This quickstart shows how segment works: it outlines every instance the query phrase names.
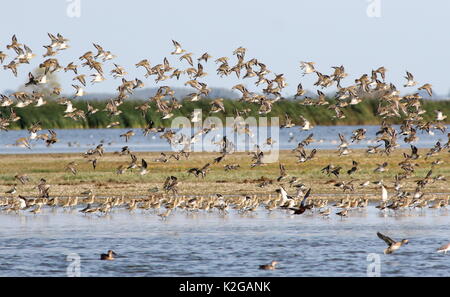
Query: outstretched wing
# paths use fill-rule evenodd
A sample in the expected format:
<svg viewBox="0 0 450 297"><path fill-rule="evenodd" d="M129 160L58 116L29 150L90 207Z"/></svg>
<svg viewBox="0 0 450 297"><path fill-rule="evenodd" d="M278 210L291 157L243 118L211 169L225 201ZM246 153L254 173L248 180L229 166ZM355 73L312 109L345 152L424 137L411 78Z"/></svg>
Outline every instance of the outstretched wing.
<svg viewBox="0 0 450 297"><path fill-rule="evenodd" d="M286 175L286 170L283 164L280 163L279 166L280 171L280 175L282 176Z"/></svg>
<svg viewBox="0 0 450 297"><path fill-rule="evenodd" d="M385 241L388 246L390 246L395 243L395 241L389 237L384 235L379 232L377 232L377 236L384 241Z"/></svg>
<svg viewBox="0 0 450 297"><path fill-rule="evenodd" d="M311 188L306 192L306 193L301 203L301 207L305 207L306 205L306 201L309 196L310 196Z"/></svg>

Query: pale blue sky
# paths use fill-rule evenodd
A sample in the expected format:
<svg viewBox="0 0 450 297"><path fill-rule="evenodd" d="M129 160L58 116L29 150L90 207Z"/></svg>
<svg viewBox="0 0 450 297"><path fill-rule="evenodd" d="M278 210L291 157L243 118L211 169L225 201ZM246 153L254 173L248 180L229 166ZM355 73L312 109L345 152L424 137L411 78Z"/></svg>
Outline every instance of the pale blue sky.
<svg viewBox="0 0 450 297"><path fill-rule="evenodd" d="M448 29L450 25L450 1L390 0L381 0L381 18L369 18L366 13L369 0L347 0L343 1L327 0L303 1L232 0L226 1L201 0L183 1L141 1L81 0L81 18L69 18L66 13L68 0L15 0L2 2L1 33L0 45L3 51L10 54L5 63L16 54L5 49L12 35L16 34L20 42L29 45L38 56L32 62L33 67L20 66L18 78L14 78L9 71L0 71L0 90L15 89L25 81L28 71L40 63L45 50L42 46L50 43L46 32L59 33L70 39L71 48L56 56L64 65L73 60L80 64L78 57L88 50L94 50L92 42L98 43L118 56L114 61L128 70L128 79L143 78L144 70L135 68L134 64L147 57L153 65L160 63L165 56L178 67L187 67L187 63L177 61L178 57L169 54L173 49L171 38L179 41L186 50L195 54L195 58L207 50L214 58L230 55L235 48L242 46L248 48L246 59L255 57L276 73L284 73L289 85L283 94L293 94L298 83L302 81L305 87L314 90L315 75L301 77L300 61L315 61L317 70L330 75L331 66L344 65L350 76L341 84L345 86L351 84L355 78L382 65L388 69L387 78L403 90L405 69L412 72L419 83L431 83L436 94L448 94L450 89L450 58ZM203 79L211 87L230 87L239 82L244 82L252 91L261 90L253 87L254 79L238 80L234 78L220 78L215 73L216 66L213 61L209 61L206 70L210 75ZM108 76L107 81L87 88L87 92L113 92L120 82ZM68 92L72 93L71 80L72 75L61 73L60 80ZM179 86L188 79L183 77L182 82L167 81L157 84ZM157 86L152 77L143 81L149 87ZM109 72L111 64L109 60L105 69ZM86 67L80 73L91 74ZM233 56L230 66L236 61Z"/></svg>

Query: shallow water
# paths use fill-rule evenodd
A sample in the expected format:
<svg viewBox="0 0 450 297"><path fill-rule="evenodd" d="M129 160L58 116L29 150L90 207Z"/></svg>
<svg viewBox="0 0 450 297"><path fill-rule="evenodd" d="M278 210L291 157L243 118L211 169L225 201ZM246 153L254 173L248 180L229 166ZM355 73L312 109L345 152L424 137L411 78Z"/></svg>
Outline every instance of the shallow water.
<svg viewBox="0 0 450 297"><path fill-rule="evenodd" d="M67 276L67 267L73 262L67 261L67 255L74 253L80 255L80 276L367 276L368 256L372 252L379 256L381 276L448 276L450 272L450 255L436 253L437 248L450 241L450 218L448 210L414 210L395 215L391 213L383 215L372 204L367 210L351 212L348 218L342 219L334 214L328 219L310 214L295 216L280 210L269 213L262 209L253 214L239 214L232 211L224 217L215 212L188 213L179 209L164 221L151 211L130 213L123 209L117 209L105 217L96 215L86 216L76 211L53 210L45 208L41 214L35 215L29 213L11 214L0 213L0 231L2 246L0 250L0 276ZM386 244L375 235L378 231L397 240L408 238L411 242L391 255L383 255ZM118 255L115 261L99 261L99 254L113 249ZM278 269L272 271L258 270L259 265L269 263L272 259L280 262Z"/></svg>
<svg viewBox="0 0 450 297"><path fill-rule="evenodd" d="M104 143L105 151L110 152L118 151L124 146L128 145L133 151L140 152L148 151L149 152L172 151L171 147L166 140L160 138L161 133L155 133L145 136L141 133L142 129L132 129L137 133L126 143L124 138L119 136L131 129L82 129L62 130L54 129L60 141L48 147L41 141L31 140L32 149L14 145L17 139L30 136L27 130L0 131L0 154L56 153L80 153L96 147L100 142ZM295 148L299 142L313 132L315 141L307 148L328 149L337 149L339 142L338 133L344 134L351 148L365 148L369 145L383 144L375 142L376 134L380 126L319 126L307 131L301 131L299 127L285 128L279 130L279 138L274 137L277 142L273 147L285 150ZM447 134L436 130L434 135L418 132L419 140L413 144L420 148L433 146L439 140L444 144L447 140ZM202 147L203 151L217 151L219 146L212 144L212 139L215 143L225 132L217 130L211 132L205 136ZM270 149L267 145L262 144L270 134L270 129L264 128L264 136L258 136L258 130L253 126L254 136L247 138L247 145L251 150L259 140L263 150ZM351 143L351 132L358 128L367 128L366 139L358 143ZM245 143L245 135L239 133L232 139L231 130L227 128L226 132L235 144ZM409 148L411 144L403 143L404 136L399 135L398 143L404 148ZM49 133L44 130L37 134ZM392 126L398 130L399 126ZM174 149L179 150L181 146ZM217 138L212 137L218 134ZM195 151L195 144L193 150Z"/></svg>

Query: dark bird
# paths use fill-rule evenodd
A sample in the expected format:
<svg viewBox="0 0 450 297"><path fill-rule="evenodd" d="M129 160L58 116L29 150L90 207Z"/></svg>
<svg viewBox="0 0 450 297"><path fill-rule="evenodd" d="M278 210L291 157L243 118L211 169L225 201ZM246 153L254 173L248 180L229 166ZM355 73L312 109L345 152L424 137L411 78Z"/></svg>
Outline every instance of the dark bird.
<svg viewBox="0 0 450 297"><path fill-rule="evenodd" d="M201 176L203 179L206 176L207 170L210 165L210 163L207 163L206 165L199 169L200 168L192 168L188 170L188 174L194 174L196 178L197 177Z"/></svg>
<svg viewBox="0 0 450 297"><path fill-rule="evenodd" d="M105 254L101 254L100 256L100 260L112 260L116 259L113 257L118 255L113 251L111 250L107 250L109 251Z"/></svg>
<svg viewBox="0 0 450 297"><path fill-rule="evenodd" d="M269 264L261 265L260 264L259 269L266 270L273 270L277 267L275 267L278 263L277 261L273 261Z"/></svg>
<svg viewBox="0 0 450 297"><path fill-rule="evenodd" d="M352 166L353 165L351 169L347 171L347 174L350 175L356 172L358 168L358 166L357 168L358 164L357 162L353 160L352 162Z"/></svg>
<svg viewBox="0 0 450 297"><path fill-rule="evenodd" d="M330 173L336 175L334 176L339 177L340 171L342 168L343 167L339 166L330 171Z"/></svg>
<svg viewBox="0 0 450 297"><path fill-rule="evenodd" d="M312 205L307 205L306 203L307 199L310 195L311 191L311 187L306 193L303 198L299 207L297 208L289 208L289 209L294 211L293 215L294 214L303 214L307 209L311 209L312 207Z"/></svg>

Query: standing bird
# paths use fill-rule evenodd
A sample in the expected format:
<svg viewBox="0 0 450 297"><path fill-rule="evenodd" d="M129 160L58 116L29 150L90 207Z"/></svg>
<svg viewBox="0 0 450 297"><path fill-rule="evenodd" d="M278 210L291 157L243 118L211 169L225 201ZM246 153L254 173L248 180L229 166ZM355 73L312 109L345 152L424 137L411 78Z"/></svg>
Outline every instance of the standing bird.
<svg viewBox="0 0 450 297"><path fill-rule="evenodd" d="M348 209L345 209L341 211L336 213L337 216L338 214L341 218L343 217L347 217L348 215Z"/></svg>
<svg viewBox="0 0 450 297"><path fill-rule="evenodd" d="M128 141L131 137L135 135L135 132L132 130L129 131L125 133L120 135L120 137L124 137L126 142L128 142Z"/></svg>

